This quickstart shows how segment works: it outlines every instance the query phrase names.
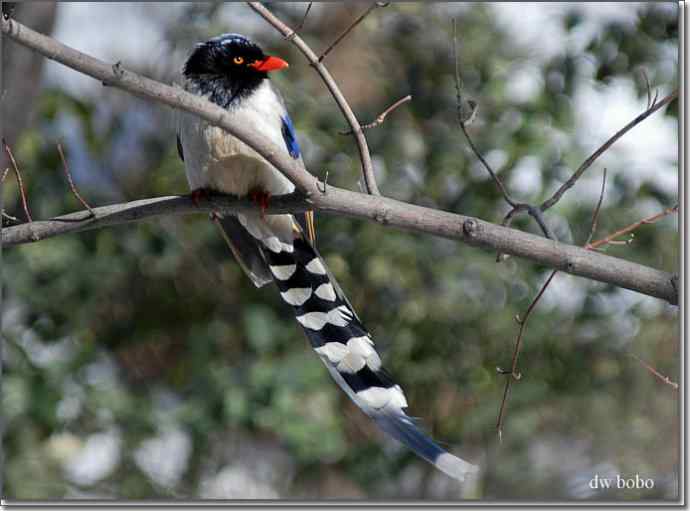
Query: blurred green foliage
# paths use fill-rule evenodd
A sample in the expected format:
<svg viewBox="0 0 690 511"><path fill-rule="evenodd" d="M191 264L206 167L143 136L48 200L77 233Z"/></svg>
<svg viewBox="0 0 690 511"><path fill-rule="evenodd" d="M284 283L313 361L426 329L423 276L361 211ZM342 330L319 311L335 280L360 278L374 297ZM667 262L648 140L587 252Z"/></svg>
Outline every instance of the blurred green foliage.
<svg viewBox="0 0 690 511"><path fill-rule="evenodd" d="M530 319L520 360L521 381L512 386L502 443L494 430L504 382L495 367L508 367L517 330L514 315L522 314L550 271L513 258L497 265L495 255L442 239L395 231L370 222L323 215L318 218L319 248L384 354L384 363L407 392L412 412L443 445L483 467L478 482L461 489L413 455L387 442L335 386L272 286L255 290L203 214L85 232L3 251L5 360L3 392L5 497L38 499L86 496L116 498L196 498L225 465L257 463L267 455L233 459L230 445L266 442L291 460L275 485L280 497L315 497L535 499L598 498L676 498L679 481L679 395L629 356L633 353L676 381L680 374L678 310L646 296L559 274ZM616 79L631 80L642 103L647 94L639 69L644 67L653 87L669 90L677 83L677 60L668 76L668 51L677 45L677 7L673 3L639 6L635 22L599 22L579 53L558 39L543 42L556 48L548 58L536 59L494 15L499 6L402 4L378 10L325 60L363 123L374 118L395 99L411 93L414 98L367 135L382 191L391 197L499 222L507 210L497 190L470 153L456 125L450 17L457 14L461 70L466 94L479 102L479 117L469 130L481 151L495 162L505 183L521 181L515 170L526 157L534 157L539 173L525 200L545 199L591 151L576 128L573 98L586 82L604 90ZM40 95L35 123L20 138L14 151L24 173L34 218L44 218L81 208L65 184L55 143L63 138L79 189L92 205L187 192L183 168L176 154L172 112L109 88L86 96L46 85ZM359 162L352 138L339 135L345 123L318 77L292 46L262 24L254 37L291 62L291 70L276 78L298 129L308 168L338 186L357 189ZM603 235L678 201L650 180L633 187L623 165L608 162L610 178L597 232ZM254 15L242 5L195 4L180 10L178 23L162 21L173 67L178 68L190 43L227 30L238 31ZM607 253L670 271L678 271L679 237L674 218L638 229L633 245L608 247ZM167 485L148 476L134 455L144 441L169 430L183 430L193 446L177 478ZM595 198L576 189L546 217L560 238L580 245L587 237ZM358 4L316 5L302 32L308 43L323 49L361 10ZM112 468L90 482L69 469L91 435L113 431L119 446ZM596 473L640 474L655 479L655 490L588 493L587 482ZM551 21L571 36L597 19L595 9L568 7ZM519 67L530 63L539 85L530 100L516 99L509 91ZM15 185L8 179L3 193L7 212L22 218ZM294 26L302 19L302 8L277 3L270 8ZM169 69L158 61L137 70L168 81ZM216 14L228 8L237 21L229 28ZM676 117L676 102L658 116ZM535 231L526 219L513 225ZM599 184L601 167L590 169Z"/></svg>

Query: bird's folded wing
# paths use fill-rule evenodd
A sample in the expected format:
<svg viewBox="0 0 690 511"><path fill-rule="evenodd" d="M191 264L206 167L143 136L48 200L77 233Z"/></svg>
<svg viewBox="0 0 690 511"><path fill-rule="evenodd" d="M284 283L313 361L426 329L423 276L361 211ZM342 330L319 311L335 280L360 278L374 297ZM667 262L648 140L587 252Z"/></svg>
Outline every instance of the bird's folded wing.
<svg viewBox="0 0 690 511"><path fill-rule="evenodd" d="M259 246L256 239L250 235L247 231L234 216L219 217L215 215L214 220L220 231L223 238L228 245L240 266L253 282L256 287L261 287L273 281L273 276L269 269L261 248Z"/></svg>

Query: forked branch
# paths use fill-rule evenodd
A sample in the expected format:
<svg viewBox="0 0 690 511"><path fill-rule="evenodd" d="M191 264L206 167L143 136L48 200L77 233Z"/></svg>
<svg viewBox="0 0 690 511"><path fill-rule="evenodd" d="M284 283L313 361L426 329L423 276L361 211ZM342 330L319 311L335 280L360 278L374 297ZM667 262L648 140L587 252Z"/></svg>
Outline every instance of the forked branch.
<svg viewBox="0 0 690 511"><path fill-rule="evenodd" d="M358 148L362 165L362 173L365 188L369 194L380 195L376 181L372 161L367 142L362 130L358 129L360 124L347 101L340 90L337 84L326 68L312 50L295 31L289 27L259 2L249 2L250 7L297 47L319 74L339 107L353 132Z"/></svg>

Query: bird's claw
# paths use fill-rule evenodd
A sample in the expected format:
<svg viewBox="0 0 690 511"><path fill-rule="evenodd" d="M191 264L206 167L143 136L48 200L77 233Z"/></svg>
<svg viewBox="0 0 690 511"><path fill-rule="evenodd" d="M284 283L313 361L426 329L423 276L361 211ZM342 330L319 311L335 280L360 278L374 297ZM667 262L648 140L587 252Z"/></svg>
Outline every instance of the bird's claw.
<svg viewBox="0 0 690 511"><path fill-rule="evenodd" d="M267 209L269 205L271 194L263 190L252 190L249 194L250 200L258 205L261 209L261 216L264 217Z"/></svg>
<svg viewBox="0 0 690 511"><path fill-rule="evenodd" d="M199 207L201 199L207 199L211 195L211 191L206 188L198 188L191 191L190 197L196 207Z"/></svg>

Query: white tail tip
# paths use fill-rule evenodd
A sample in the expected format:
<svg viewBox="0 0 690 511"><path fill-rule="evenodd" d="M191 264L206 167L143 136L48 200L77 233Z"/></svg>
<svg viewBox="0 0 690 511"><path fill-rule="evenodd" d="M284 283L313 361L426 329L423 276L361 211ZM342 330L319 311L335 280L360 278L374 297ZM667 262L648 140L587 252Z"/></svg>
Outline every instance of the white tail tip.
<svg viewBox="0 0 690 511"><path fill-rule="evenodd" d="M449 453L442 453L435 461L435 466L448 475L460 481L464 481L466 475L477 473L479 471L479 467L469 463Z"/></svg>

